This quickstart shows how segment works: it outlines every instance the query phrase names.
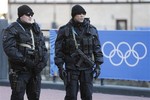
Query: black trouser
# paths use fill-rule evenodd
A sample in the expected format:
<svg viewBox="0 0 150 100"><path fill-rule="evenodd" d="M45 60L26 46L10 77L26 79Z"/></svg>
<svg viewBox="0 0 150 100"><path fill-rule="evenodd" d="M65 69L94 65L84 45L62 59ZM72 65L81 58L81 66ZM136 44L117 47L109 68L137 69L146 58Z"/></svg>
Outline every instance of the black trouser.
<svg viewBox="0 0 150 100"><path fill-rule="evenodd" d="M88 69L90 70L79 71L67 70L67 80L66 93L65 100L77 100L77 94L80 87L81 99L84 100L92 100L93 84L93 78L92 69Z"/></svg>
<svg viewBox="0 0 150 100"><path fill-rule="evenodd" d="M15 81L12 77L12 75L9 76L9 78L11 86L12 92L11 96L11 100L24 100L24 95L26 90L26 92L28 100L39 100L40 95L41 83L41 78L40 74L39 74L35 76L34 77L31 73L27 72L18 72L17 74L18 78L17 76L17 81Z"/></svg>

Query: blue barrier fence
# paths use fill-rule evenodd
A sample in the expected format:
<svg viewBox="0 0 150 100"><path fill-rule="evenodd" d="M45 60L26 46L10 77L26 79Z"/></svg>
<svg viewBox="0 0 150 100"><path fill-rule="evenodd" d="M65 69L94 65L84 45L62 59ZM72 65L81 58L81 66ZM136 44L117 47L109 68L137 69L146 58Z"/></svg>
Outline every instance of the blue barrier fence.
<svg viewBox="0 0 150 100"><path fill-rule="evenodd" d="M146 81L150 81L150 55L149 51L150 49L150 45L149 40L150 42L150 31L98 31L99 36L102 47L102 51L104 55L104 64L101 65L101 74L99 77L99 78L110 79L114 79L133 80ZM57 34L57 31L55 30L50 30L50 57L51 75L58 72L58 70L55 64L54 63L54 45Z"/></svg>
<svg viewBox="0 0 150 100"><path fill-rule="evenodd" d="M55 50L54 51L55 47L55 42L57 35L57 30L50 30L50 75L52 76L56 74L57 72L58 74L58 69L54 62Z"/></svg>

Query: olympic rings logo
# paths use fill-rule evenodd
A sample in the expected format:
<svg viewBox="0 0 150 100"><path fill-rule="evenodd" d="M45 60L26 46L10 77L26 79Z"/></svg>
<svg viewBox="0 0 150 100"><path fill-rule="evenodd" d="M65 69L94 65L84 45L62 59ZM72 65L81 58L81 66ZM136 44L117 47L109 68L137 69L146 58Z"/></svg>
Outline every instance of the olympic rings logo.
<svg viewBox="0 0 150 100"><path fill-rule="evenodd" d="M147 54L147 48L144 43L140 42L136 42L132 47L126 42L122 41L124 42L120 42L116 47L111 41L109 41L105 42L102 46L102 50L103 54L106 58L108 58L112 65L117 66L121 65L124 61L129 67L133 67L137 65L138 64L140 60L144 59ZM140 49L144 48L144 51L142 55L140 55L138 51L135 49L137 46L140 46ZM110 45L113 49L107 54L106 55L104 48L105 50L107 46L108 46ZM130 56L134 57L136 59L134 63L132 63L128 61ZM115 62L113 59L113 58L117 56L115 56L116 54L119 59L120 59L119 62ZM123 51L121 48L121 46L127 46L127 50Z"/></svg>

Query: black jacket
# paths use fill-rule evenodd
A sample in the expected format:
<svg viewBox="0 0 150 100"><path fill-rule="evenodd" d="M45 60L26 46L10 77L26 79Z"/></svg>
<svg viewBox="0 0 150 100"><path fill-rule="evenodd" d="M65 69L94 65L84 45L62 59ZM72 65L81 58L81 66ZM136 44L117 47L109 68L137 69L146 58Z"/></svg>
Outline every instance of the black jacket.
<svg viewBox="0 0 150 100"><path fill-rule="evenodd" d="M43 34L40 30L39 26L35 23L31 24L28 24L22 23L18 18L17 21L11 24L5 29L4 28L3 35L3 47L5 52L8 57L9 62L10 66L14 69L21 69L25 66L24 61L26 59L28 50L31 50L28 48L20 46L21 43L27 44L32 46L32 41L30 31L31 30L33 31L35 44L35 49L37 53L39 56L39 62L43 62L46 65L48 59L47 50L46 48L44 39ZM32 60L34 60L33 58Z"/></svg>
<svg viewBox="0 0 150 100"><path fill-rule="evenodd" d="M94 55L94 60L96 65L97 64L99 65L103 63L103 55L101 51L101 47L100 42L98 38L98 36L97 29L93 26L90 23L89 19L85 19L83 23L77 23L75 22L71 19L67 24L59 28L58 33L55 43L55 63L58 67L62 67L64 63L66 67L67 68L76 70L77 69L84 70L89 68L89 66L85 63L84 62L82 63L80 68L77 68L75 64L79 61L80 57L73 58L69 55L72 55L75 51L76 50L75 43L73 37L72 33L73 35L72 26L77 34L75 34L77 42L79 45L79 49L90 58L92 58L92 55Z"/></svg>

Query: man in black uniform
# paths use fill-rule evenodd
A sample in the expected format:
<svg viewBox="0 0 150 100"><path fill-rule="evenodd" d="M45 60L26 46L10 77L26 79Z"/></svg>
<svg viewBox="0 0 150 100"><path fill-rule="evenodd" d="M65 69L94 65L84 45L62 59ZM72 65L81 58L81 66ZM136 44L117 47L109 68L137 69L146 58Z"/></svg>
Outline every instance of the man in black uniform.
<svg viewBox="0 0 150 100"><path fill-rule="evenodd" d="M28 6L27 5L23 5L18 8L18 18L16 22L14 22L7 27L3 32L3 47L5 52L8 57L10 73L9 71L9 78L12 91L11 98L11 100L24 100L24 96L25 92L26 92L28 100L39 100L40 95L41 83L41 75L40 73L45 66L46 66L48 58L47 54L47 50L46 48L44 39L43 34L40 29L37 23L34 22L32 17L34 13L32 9Z"/></svg>
<svg viewBox="0 0 150 100"><path fill-rule="evenodd" d="M84 100L92 100L93 79L93 75L95 75L94 78L98 78L100 74L100 66L103 62L103 55L101 51L101 47L100 42L98 38L98 34L96 28L90 24L89 18L85 18L86 13L85 9L82 6L78 5L74 5L72 9L71 16L72 14L72 19L65 25L61 27L60 28L58 32L57 38L55 42L55 64L58 65L60 78L64 81L66 90L66 93L65 100L77 100L77 96L78 90L80 87L81 95L81 99ZM63 66L65 63L65 69ZM80 81L80 86L79 84Z"/></svg>

